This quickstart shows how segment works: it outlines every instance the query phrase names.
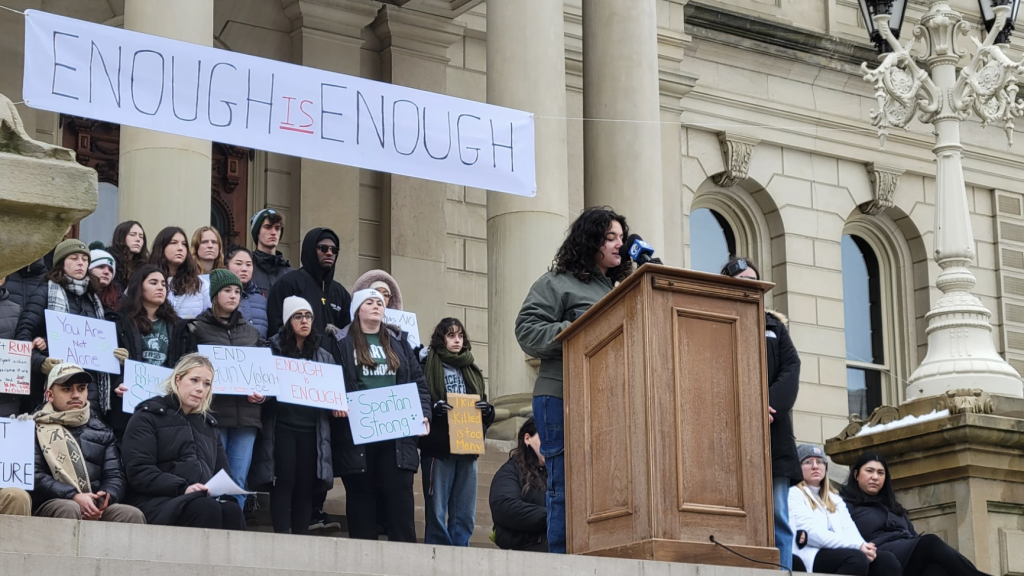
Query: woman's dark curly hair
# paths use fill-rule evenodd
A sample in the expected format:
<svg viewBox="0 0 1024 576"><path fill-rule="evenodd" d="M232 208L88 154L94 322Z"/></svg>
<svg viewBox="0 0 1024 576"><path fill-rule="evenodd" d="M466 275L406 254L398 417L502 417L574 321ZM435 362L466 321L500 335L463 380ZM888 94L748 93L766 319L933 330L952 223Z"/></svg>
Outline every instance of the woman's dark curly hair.
<svg viewBox="0 0 1024 576"><path fill-rule="evenodd" d="M529 417L519 430L517 447L510 454L510 458L515 460L522 487L523 496L532 488L542 492L546 490L547 477L546 468L540 462L538 457L533 448L526 444L525 435L535 436L538 432L534 417Z"/></svg>
<svg viewBox="0 0 1024 576"><path fill-rule="evenodd" d="M161 275L161 281L166 284L166 273L159 267L152 264L146 264L136 270L129 282L124 296L120 302L118 312L124 317L132 321L141 334L146 335L150 334L152 330L152 323L149 319L143 300L143 286L150 275L156 273ZM168 297L157 309L155 315L157 319L163 320L170 331L181 321Z"/></svg>
<svg viewBox="0 0 1024 576"><path fill-rule="evenodd" d="M625 217L616 213L610 207L594 207L585 209L572 224L566 238L558 250L549 271L558 274L570 273L585 284L601 271L596 267L595 258L602 247L612 221L618 221L622 228L624 240L629 236L629 229ZM606 275L615 282L622 281L632 272L633 266L630 260L624 259L619 265L608 270Z"/></svg>
<svg viewBox="0 0 1024 576"><path fill-rule="evenodd" d="M293 358L300 358L310 360L315 358L316 351L320 346L321 336L314 324L309 335L305 340L301 351L297 346L297 338L292 324L292 320L290 317L283 325L280 332L280 336L281 354L286 357Z"/></svg>
<svg viewBox="0 0 1024 576"><path fill-rule="evenodd" d="M132 253L126 242L126 237L133 227L137 225L142 229L142 225L136 221L129 220L118 224L113 233L111 245L109 251L116 261L117 267L114 281L123 287L129 283L136 270L147 263L150 255L146 244L147 238L143 229L143 243L141 249L138 253Z"/></svg>
<svg viewBox="0 0 1024 576"><path fill-rule="evenodd" d="M469 351L472 347L466 330L462 322L456 318L449 317L441 320L434 330L429 343L430 348L434 350L446 350L446 335L454 330L463 334L463 346L462 350Z"/></svg>

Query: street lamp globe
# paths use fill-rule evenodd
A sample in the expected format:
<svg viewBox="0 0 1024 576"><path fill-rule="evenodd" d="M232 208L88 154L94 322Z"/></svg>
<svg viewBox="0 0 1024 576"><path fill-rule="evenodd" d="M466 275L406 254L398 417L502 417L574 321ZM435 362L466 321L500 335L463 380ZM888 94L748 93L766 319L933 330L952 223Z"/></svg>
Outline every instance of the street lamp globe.
<svg viewBox="0 0 1024 576"><path fill-rule="evenodd" d="M999 33L995 41L996 44L1009 44L1010 36L1014 28L1020 6L1022 0L978 0L981 13L986 31L990 31L995 24L996 18L995 7L1000 6L1010 6L1010 13L1003 28Z"/></svg>
<svg viewBox="0 0 1024 576"><path fill-rule="evenodd" d="M858 0L862 16L867 29L869 38L875 45L877 50L880 54L893 51L891 47L877 28L874 17L883 14L891 15L888 24L894 37L898 40L905 15L908 0ZM978 0L982 2L993 1L997 2L1001 0ZM1015 0L1018 4L1020 0Z"/></svg>

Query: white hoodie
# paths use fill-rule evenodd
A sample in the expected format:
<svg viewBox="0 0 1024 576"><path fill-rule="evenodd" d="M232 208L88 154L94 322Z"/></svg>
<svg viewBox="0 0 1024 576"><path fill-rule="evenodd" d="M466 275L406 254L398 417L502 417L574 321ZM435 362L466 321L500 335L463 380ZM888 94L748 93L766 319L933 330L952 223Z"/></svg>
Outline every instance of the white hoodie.
<svg viewBox="0 0 1024 576"><path fill-rule="evenodd" d="M844 501L835 494L831 499L836 507L836 513L830 513L822 504L812 511L808 498L814 498L813 488L808 487L792 486L789 492L788 501L791 527L794 533L793 554L802 560L808 573L813 572L814 559L820 549L859 549L865 542L849 513ZM797 546L797 535L800 530L807 532L807 543L802 549Z"/></svg>

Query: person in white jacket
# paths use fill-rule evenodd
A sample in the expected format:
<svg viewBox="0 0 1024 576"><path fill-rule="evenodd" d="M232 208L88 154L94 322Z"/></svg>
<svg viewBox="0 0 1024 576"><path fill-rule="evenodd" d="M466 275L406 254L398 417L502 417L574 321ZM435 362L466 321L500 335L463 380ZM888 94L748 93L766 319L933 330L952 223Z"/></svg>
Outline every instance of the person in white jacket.
<svg viewBox="0 0 1024 576"><path fill-rule="evenodd" d="M790 523L794 532L794 571L867 576L901 576L902 570L900 563L891 553L878 551L873 543L865 542L852 519L843 500L836 495L827 478L827 458L820 447L805 444L798 447L797 451L804 480L790 489L788 501L789 505Z"/></svg>

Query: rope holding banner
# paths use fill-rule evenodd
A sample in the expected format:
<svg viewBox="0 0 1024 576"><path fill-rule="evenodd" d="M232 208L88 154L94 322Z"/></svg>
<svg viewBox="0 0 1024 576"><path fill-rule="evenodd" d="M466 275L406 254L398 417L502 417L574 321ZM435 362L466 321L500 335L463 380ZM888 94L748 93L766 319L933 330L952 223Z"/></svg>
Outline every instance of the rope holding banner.
<svg viewBox="0 0 1024 576"><path fill-rule="evenodd" d="M6 6L0 5L0 9L1 9L15 13L19 14L24 16L26 14L23 12Z"/></svg>

